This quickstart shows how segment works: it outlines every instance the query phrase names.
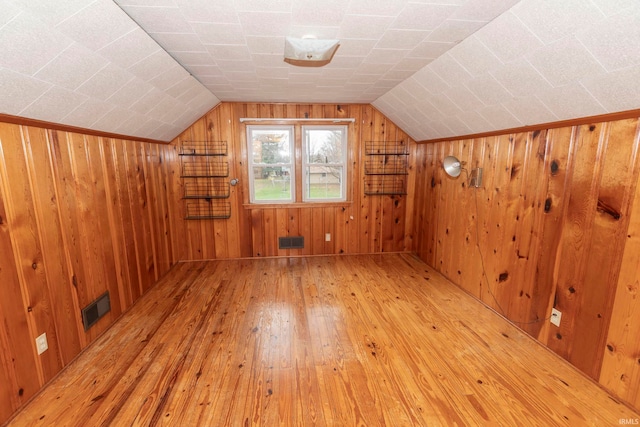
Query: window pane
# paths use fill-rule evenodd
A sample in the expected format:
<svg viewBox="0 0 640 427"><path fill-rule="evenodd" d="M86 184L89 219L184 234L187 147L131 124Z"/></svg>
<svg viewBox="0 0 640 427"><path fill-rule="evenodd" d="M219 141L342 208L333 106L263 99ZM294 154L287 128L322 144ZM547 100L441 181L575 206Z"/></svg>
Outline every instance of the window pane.
<svg viewBox="0 0 640 427"><path fill-rule="evenodd" d="M343 138L344 132L340 129L333 130L321 129L306 129L308 143L306 152L307 158L307 163L320 163L341 164L344 158L343 147Z"/></svg>
<svg viewBox="0 0 640 427"><path fill-rule="evenodd" d="M253 163L270 164L287 163L291 163L291 151L290 131L287 129L253 129L251 132L253 159Z"/></svg>
<svg viewBox="0 0 640 427"><path fill-rule="evenodd" d="M291 175L291 167L271 167L253 166L253 178L254 200L263 202L268 201L280 201L293 200L292 194Z"/></svg>
<svg viewBox="0 0 640 427"><path fill-rule="evenodd" d="M343 166L334 167L314 165L310 165L307 170L306 200L313 200L343 199Z"/></svg>

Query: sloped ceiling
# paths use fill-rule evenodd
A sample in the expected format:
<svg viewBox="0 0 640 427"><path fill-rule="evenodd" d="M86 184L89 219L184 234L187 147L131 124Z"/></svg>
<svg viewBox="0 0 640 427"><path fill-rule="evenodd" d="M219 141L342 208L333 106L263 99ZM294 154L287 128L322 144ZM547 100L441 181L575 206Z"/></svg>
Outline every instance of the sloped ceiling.
<svg viewBox="0 0 640 427"><path fill-rule="evenodd" d="M90 1L82 0L0 0L0 112L7 114L102 131L161 140L170 140L218 103L219 99L209 91L168 54L114 3L109 0Z"/></svg>
<svg viewBox="0 0 640 427"><path fill-rule="evenodd" d="M418 140L467 134L640 108L640 1L634 0L162 0L67 0L0 0L0 112L8 114L141 137L170 140L220 101L371 103ZM338 38L342 41L331 63L324 67L296 67L283 61L284 36L300 37L310 34L322 38Z"/></svg>

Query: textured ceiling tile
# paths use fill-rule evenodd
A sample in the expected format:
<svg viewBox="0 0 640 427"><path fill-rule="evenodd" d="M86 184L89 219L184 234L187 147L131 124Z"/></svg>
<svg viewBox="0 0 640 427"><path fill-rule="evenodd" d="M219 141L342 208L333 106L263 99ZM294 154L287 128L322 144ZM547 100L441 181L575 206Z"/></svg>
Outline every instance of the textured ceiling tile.
<svg viewBox="0 0 640 427"><path fill-rule="evenodd" d="M545 123L557 121L558 117L549 110L544 104L534 97L523 97L521 98L516 98L503 102L502 105L524 125L531 125L541 123Z"/></svg>
<svg viewBox="0 0 640 427"><path fill-rule="evenodd" d="M205 23L197 23L193 22L191 26L198 36L203 45L216 44L236 44L245 45L243 29L240 24Z"/></svg>
<svg viewBox="0 0 640 427"><path fill-rule="evenodd" d="M452 57L468 71L472 76L478 76L493 69L500 67L504 64L488 49L473 36L461 43L449 52L450 56Z"/></svg>
<svg viewBox="0 0 640 427"><path fill-rule="evenodd" d="M375 47L377 48L394 49L403 49L401 50L414 49L431 32L426 31L412 30L388 30L378 42Z"/></svg>
<svg viewBox="0 0 640 427"><path fill-rule="evenodd" d="M210 53L206 51L203 52L171 52L171 56L183 66L186 67L194 65L205 65L216 64Z"/></svg>
<svg viewBox="0 0 640 427"><path fill-rule="evenodd" d="M107 65L108 61L106 59L83 46L77 43L74 43L34 75L39 79L73 90L78 87Z"/></svg>
<svg viewBox="0 0 640 427"><path fill-rule="evenodd" d="M194 75L198 75L200 77L208 77L213 76L218 77L222 77L224 74L220 67L216 65L190 65L185 68Z"/></svg>
<svg viewBox="0 0 640 427"><path fill-rule="evenodd" d="M490 21L517 3L520 0L494 0L490 1L482 0L470 0L462 4L450 18L455 19L485 21Z"/></svg>
<svg viewBox="0 0 640 427"><path fill-rule="evenodd" d="M337 39L340 28L336 26L308 25L297 25L291 24L288 36L299 38L309 35L313 36L319 39Z"/></svg>
<svg viewBox="0 0 640 427"><path fill-rule="evenodd" d="M236 11L229 7L228 2L220 2L208 0L175 0L175 5L180 8L181 15L189 22L196 22L235 23L239 22ZM236 6L241 4L240 0L235 0Z"/></svg>
<svg viewBox="0 0 640 427"><path fill-rule="evenodd" d="M242 11L260 11L287 12L291 10L294 0L233 0L237 10ZM225 5L229 4L226 2L221 2L221 4ZM205 2L210 0L199 0ZM181 0L184 1L192 1L190 0Z"/></svg>
<svg viewBox="0 0 640 427"><path fill-rule="evenodd" d="M503 101L512 97L512 96L504 87L500 85L494 77L489 75L483 75L467 82L466 84L467 88L477 96L481 101L487 105L491 105L498 104Z"/></svg>
<svg viewBox="0 0 640 427"><path fill-rule="evenodd" d="M467 126L465 122L456 116L452 116L443 118L442 123L450 129L456 135L463 135L471 133L471 129Z"/></svg>
<svg viewBox="0 0 640 427"><path fill-rule="evenodd" d="M458 43L468 37L487 23L484 21L470 21L454 20L448 19L435 29L426 39L427 41L444 42L451 42Z"/></svg>
<svg viewBox="0 0 640 427"><path fill-rule="evenodd" d="M83 103L79 105L70 113L63 118L61 122L69 125L81 127L90 128L91 124L107 113L112 109L116 107L115 106L97 99L89 98Z"/></svg>
<svg viewBox="0 0 640 427"><path fill-rule="evenodd" d="M363 62L365 58L364 57L350 56L341 56L339 57L335 57L332 61L332 67L339 68L356 68L360 66ZM292 67L300 72L305 68L299 67ZM371 67L371 65L367 65L367 67Z"/></svg>
<svg viewBox="0 0 640 427"><path fill-rule="evenodd" d="M441 113L445 116L457 115L463 112L452 100L442 93L433 95L429 98L429 102Z"/></svg>
<svg viewBox="0 0 640 427"><path fill-rule="evenodd" d="M343 0L325 0L321 1L313 0L296 0L292 5L291 9L292 15L292 20L298 25L315 25L328 26L335 25L336 22L341 22L345 14L346 10Z"/></svg>
<svg viewBox="0 0 640 427"><path fill-rule="evenodd" d="M256 67L281 67L285 64L282 54L253 54L252 56L253 62Z"/></svg>
<svg viewBox="0 0 640 427"><path fill-rule="evenodd" d="M161 50L154 53L146 57L130 67L126 70L128 71L145 81L149 81L161 74L166 70L172 68L176 65L175 61L165 52Z"/></svg>
<svg viewBox="0 0 640 427"><path fill-rule="evenodd" d="M450 49L456 45L454 43L438 42L423 41L414 49L408 54L408 57L414 57L423 58L434 59L439 57Z"/></svg>
<svg viewBox="0 0 640 427"><path fill-rule="evenodd" d="M404 80L412 76L415 73L412 71L398 70L392 69L384 74L383 78L388 80L391 79L399 79Z"/></svg>
<svg viewBox="0 0 640 427"><path fill-rule="evenodd" d="M182 79L191 78L188 72L182 67L176 64L176 65L163 71L162 73L149 81L150 84L156 87L165 92L166 92L178 82L182 80Z"/></svg>
<svg viewBox="0 0 640 427"><path fill-rule="evenodd" d="M429 68L435 72L442 79L450 85L463 84L474 77L471 74L448 54L444 54L429 65Z"/></svg>
<svg viewBox="0 0 640 427"><path fill-rule="evenodd" d="M21 13L22 11L9 2L3 1L0 10L0 28L1 28Z"/></svg>
<svg viewBox="0 0 640 427"><path fill-rule="evenodd" d="M602 18L602 13L592 2L581 0L564 0L560 1L550 0L523 0L513 7L512 13L520 19L543 43L547 44L573 33L578 29L588 27L598 20Z"/></svg>
<svg viewBox="0 0 640 427"><path fill-rule="evenodd" d="M608 17L620 13L622 10L627 9L634 7L638 7L638 0L590 0Z"/></svg>
<svg viewBox="0 0 640 427"><path fill-rule="evenodd" d="M338 38L365 39L374 39L379 40L383 35L387 28L394 19L390 17L371 16L349 15L345 15L338 34Z"/></svg>
<svg viewBox="0 0 640 427"><path fill-rule="evenodd" d="M178 7L166 7L138 6L127 6L127 12L147 33L178 33L187 32L190 28L188 23L180 13Z"/></svg>
<svg viewBox="0 0 640 427"><path fill-rule="evenodd" d="M522 126L522 123L502 105L491 105L477 111L492 125L493 129L507 129Z"/></svg>
<svg viewBox="0 0 640 427"><path fill-rule="evenodd" d="M369 39L341 39L336 55L343 56L365 56L366 52L372 50L377 43L377 40Z"/></svg>
<svg viewBox="0 0 640 427"><path fill-rule="evenodd" d="M246 60L218 60L217 62L225 75L232 74L238 72L248 72L255 71L252 61Z"/></svg>
<svg viewBox="0 0 640 427"><path fill-rule="evenodd" d="M205 49L200 40L197 34L190 32L183 33L150 33L151 37L166 50L170 52L203 52ZM191 29L185 29L186 31Z"/></svg>
<svg viewBox="0 0 640 427"><path fill-rule="evenodd" d="M110 1L95 1L91 4L57 25L56 29L78 42L93 50L98 50L117 39L137 28L136 23L129 18L117 5Z"/></svg>
<svg viewBox="0 0 640 427"><path fill-rule="evenodd" d="M152 85L143 81L138 78L134 78L128 83L124 85L111 96L107 98L106 102L122 107L127 108L153 89Z"/></svg>
<svg viewBox="0 0 640 427"><path fill-rule="evenodd" d="M491 25L483 27L483 30L476 33L476 37L503 62L508 62L516 59L542 46L542 42L528 29L511 12L507 12L493 20Z"/></svg>
<svg viewBox="0 0 640 427"><path fill-rule="evenodd" d="M53 26L75 14L79 10L91 3L86 0L45 1L21 0L10 0L15 4L30 12L40 20L48 25ZM8 8L11 9L13 8L10 3L5 1L2 5L2 9ZM0 19L0 26L2 25Z"/></svg>
<svg viewBox="0 0 640 427"><path fill-rule="evenodd" d="M354 15L385 16L397 16L405 6L405 2L400 1L378 0L351 0L347 9L347 13Z"/></svg>
<svg viewBox="0 0 640 427"><path fill-rule="evenodd" d="M481 115L476 111L466 111L457 116L465 123L472 133L478 133L486 131L492 128L491 124Z"/></svg>
<svg viewBox="0 0 640 427"><path fill-rule="evenodd" d="M289 28L291 24L291 15L287 13L250 12L238 12L240 20L243 29L244 35L263 36L279 36L284 33L288 33Z"/></svg>
<svg viewBox="0 0 640 427"><path fill-rule="evenodd" d="M284 50L285 38L283 37L273 37L251 36L246 36L246 42L249 50L253 55L254 53L261 54L282 54Z"/></svg>
<svg viewBox="0 0 640 427"><path fill-rule="evenodd" d="M533 95L538 92L546 90L552 87L548 81L530 64L525 59L522 59L506 64L502 67L491 72L498 82L510 92L513 96L526 96Z"/></svg>
<svg viewBox="0 0 640 427"><path fill-rule="evenodd" d="M530 63L554 86L558 86L567 84L574 80L579 80L587 76L597 74L604 72L603 68L600 64L585 48L575 37L568 37L544 47L536 51L527 58Z"/></svg>
<svg viewBox="0 0 640 427"><path fill-rule="evenodd" d="M592 76L581 81L582 85L610 112L614 112L640 108L640 67L630 67L625 69L606 74Z"/></svg>
<svg viewBox="0 0 640 427"><path fill-rule="evenodd" d="M450 87L448 83L439 76L430 68L426 67L413 75L412 79L418 82L427 89L430 93L435 94L440 93Z"/></svg>
<svg viewBox="0 0 640 427"><path fill-rule="evenodd" d="M278 68L264 67L256 67L256 75L260 77L269 78L288 78L289 74L289 68L283 67Z"/></svg>
<svg viewBox="0 0 640 427"><path fill-rule="evenodd" d="M43 93L49 89L51 85L45 82L10 71L0 68L0 92L3 96L0 96L0 112L6 113L17 114L39 97Z"/></svg>
<svg viewBox="0 0 640 427"><path fill-rule="evenodd" d="M395 64L406 56L409 51L407 50L386 49L382 49L374 48L366 58L364 59L364 63L369 64Z"/></svg>
<svg viewBox="0 0 640 427"><path fill-rule="evenodd" d="M461 110L465 111L481 109L485 106L483 102L478 99L470 90L463 86L454 86L443 91L443 94L453 101Z"/></svg>
<svg viewBox="0 0 640 427"><path fill-rule="evenodd" d="M440 25L458 9L458 6L448 5L426 4L408 3L389 28L396 29L431 30L435 29Z"/></svg>
<svg viewBox="0 0 640 427"><path fill-rule="evenodd" d="M0 29L0 66L28 75L32 75L72 44L72 40L55 31L43 25L38 19L27 13L22 13L11 20Z"/></svg>
<svg viewBox="0 0 640 427"><path fill-rule="evenodd" d="M240 61L251 61L251 55L247 46L235 45L210 45L206 47L213 59L218 63L223 60Z"/></svg>
<svg viewBox="0 0 640 427"><path fill-rule="evenodd" d="M116 129L131 116L131 112L125 108L117 107L111 110L107 113L91 124L92 128L105 131L108 131L112 129Z"/></svg>
<svg viewBox="0 0 640 427"><path fill-rule="evenodd" d="M104 101L115 93L125 84L135 77L118 67L112 64L109 64L76 89L77 92L84 94L92 98Z"/></svg>
<svg viewBox="0 0 640 427"><path fill-rule="evenodd" d="M414 72L419 70L429 64L433 60L425 58L411 58L405 57L394 64L393 70L406 71Z"/></svg>
<svg viewBox="0 0 640 427"><path fill-rule="evenodd" d="M538 98L544 103L546 107L554 113L560 120L593 115L603 114L607 112L589 92L584 87L577 83L547 90L536 94Z"/></svg>
<svg viewBox="0 0 640 427"><path fill-rule="evenodd" d="M98 51L99 54L107 59L111 62L118 65L123 68L127 68L138 62L148 56L161 50L160 46L145 32L138 28L124 35L120 38L115 40Z"/></svg>
<svg viewBox="0 0 640 427"><path fill-rule="evenodd" d="M611 71L627 67L640 65L640 12L632 14L621 13L600 22L596 25L577 34L577 37L585 46L600 62L607 70Z"/></svg>

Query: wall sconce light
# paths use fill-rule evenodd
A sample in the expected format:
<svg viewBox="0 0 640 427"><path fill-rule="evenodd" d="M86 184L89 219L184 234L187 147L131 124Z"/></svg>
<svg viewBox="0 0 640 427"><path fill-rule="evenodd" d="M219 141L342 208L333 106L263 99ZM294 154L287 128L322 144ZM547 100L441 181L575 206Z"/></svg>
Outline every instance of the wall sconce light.
<svg viewBox="0 0 640 427"><path fill-rule="evenodd" d="M319 67L328 64L332 58L339 45L339 40L325 40L317 39L312 36L306 36L300 39L289 37L285 37L284 61L296 66Z"/></svg>
<svg viewBox="0 0 640 427"><path fill-rule="evenodd" d="M468 182L468 186L478 188L482 186L483 169L479 167L471 170L471 173L468 173L466 169L462 167L462 164L458 158L454 156L447 156L443 161L443 167L447 175L456 179L461 173L463 171L467 174Z"/></svg>

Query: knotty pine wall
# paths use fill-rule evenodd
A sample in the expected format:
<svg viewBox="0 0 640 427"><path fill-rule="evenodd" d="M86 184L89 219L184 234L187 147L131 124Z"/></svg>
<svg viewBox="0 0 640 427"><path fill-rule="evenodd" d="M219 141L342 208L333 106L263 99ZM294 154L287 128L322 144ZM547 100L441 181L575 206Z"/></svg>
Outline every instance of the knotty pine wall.
<svg viewBox="0 0 640 427"><path fill-rule="evenodd" d="M172 180L169 191L174 209L171 219L172 228L181 238L173 240L173 252L182 260L253 257L393 252L410 250L413 213L412 197L404 196L372 196L364 194L364 141L405 140L411 145L410 163L415 159L415 143L400 129L370 105L315 104L311 105L279 104L222 103L191 126L172 143L173 153L169 158ZM282 207L272 205L267 207L249 205L245 125L240 123L240 118L355 118L355 123L349 125L349 165L348 176L350 203L301 205ZM183 188L180 178L180 164L178 150L183 140L225 140L229 145L230 178L240 178L240 184L231 188L231 218L216 220L184 220ZM278 236L305 236L305 249L278 250ZM408 192L413 193L413 171L410 166ZM331 233L331 242L325 242L325 233Z"/></svg>
<svg viewBox="0 0 640 427"><path fill-rule="evenodd" d="M168 146L113 139L4 123L0 123L0 424L5 420L90 343L177 261L171 238L169 214L173 207L165 196L170 172L162 158L171 151ZM83 329L80 310L106 291L110 291L111 311L87 332ZM47 334L49 349L40 356L36 353L35 338L43 333Z"/></svg>
<svg viewBox="0 0 640 427"><path fill-rule="evenodd" d="M640 273L640 188L637 184L639 167L638 155L639 133L638 119L624 120L458 141L422 144L417 147L414 249L420 257L455 283L513 321L544 344L626 401L640 409L640 303L637 298ZM456 180L445 175L441 161L448 155L455 155L465 162L467 168L484 167L484 182L481 189L466 188L464 173ZM548 322L552 306L563 312L559 329ZM483 261L486 268L488 285L482 274ZM475 246L479 236L481 255Z"/></svg>

